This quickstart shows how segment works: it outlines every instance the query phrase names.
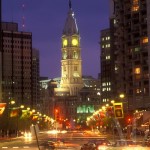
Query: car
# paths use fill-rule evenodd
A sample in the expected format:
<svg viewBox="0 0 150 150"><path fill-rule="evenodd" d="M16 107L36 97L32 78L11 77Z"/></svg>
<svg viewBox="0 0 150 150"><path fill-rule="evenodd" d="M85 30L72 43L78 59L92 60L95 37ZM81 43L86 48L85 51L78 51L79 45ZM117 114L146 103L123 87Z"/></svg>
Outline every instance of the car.
<svg viewBox="0 0 150 150"><path fill-rule="evenodd" d="M82 147L81 145L81 149L79 150L106 150L110 148L111 144L107 139L96 139L98 140L94 140L87 142L89 143L85 143Z"/></svg>
<svg viewBox="0 0 150 150"><path fill-rule="evenodd" d="M95 147L94 143L88 142L89 143L85 143L81 148L81 150L93 150L93 147Z"/></svg>

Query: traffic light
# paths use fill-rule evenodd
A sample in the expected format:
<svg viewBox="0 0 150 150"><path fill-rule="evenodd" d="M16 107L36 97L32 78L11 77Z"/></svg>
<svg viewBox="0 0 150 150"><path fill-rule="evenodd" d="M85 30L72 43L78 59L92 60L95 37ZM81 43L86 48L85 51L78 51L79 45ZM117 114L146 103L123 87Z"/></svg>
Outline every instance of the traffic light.
<svg viewBox="0 0 150 150"><path fill-rule="evenodd" d="M55 120L58 121L59 119L59 113L58 109L55 109Z"/></svg>
<svg viewBox="0 0 150 150"><path fill-rule="evenodd" d="M128 118L128 123L132 122L131 121L131 118Z"/></svg>
<svg viewBox="0 0 150 150"><path fill-rule="evenodd" d="M129 126L132 122L132 117L131 116L127 116L126 121L126 122Z"/></svg>
<svg viewBox="0 0 150 150"><path fill-rule="evenodd" d="M59 113L58 112L58 109L55 109L55 114Z"/></svg>
<svg viewBox="0 0 150 150"><path fill-rule="evenodd" d="M123 118L124 117L123 110L123 104L121 103L114 103L114 110L115 118Z"/></svg>

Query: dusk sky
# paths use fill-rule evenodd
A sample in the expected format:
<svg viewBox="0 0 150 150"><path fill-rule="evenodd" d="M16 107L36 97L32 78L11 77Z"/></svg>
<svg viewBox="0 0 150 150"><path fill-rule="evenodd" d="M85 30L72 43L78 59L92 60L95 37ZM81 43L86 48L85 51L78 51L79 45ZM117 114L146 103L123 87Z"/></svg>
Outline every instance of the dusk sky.
<svg viewBox="0 0 150 150"><path fill-rule="evenodd" d="M17 22L19 26L19 31L23 31L32 32L33 47L39 50L40 54L40 76L46 76L50 78L61 77L61 70L60 72L61 65L61 38L63 29L69 8L68 4L68 0L2 0L2 10L3 14L2 15L3 21L12 22ZM100 48L99 43L100 39L100 30L104 29L109 27L109 0L72 0L72 8L75 15L81 38L82 64L83 75L90 75L97 78L100 71ZM23 22L24 22L25 26L23 30L22 26ZM23 15L25 17L24 21L22 20ZM24 3L25 7L21 7Z"/></svg>

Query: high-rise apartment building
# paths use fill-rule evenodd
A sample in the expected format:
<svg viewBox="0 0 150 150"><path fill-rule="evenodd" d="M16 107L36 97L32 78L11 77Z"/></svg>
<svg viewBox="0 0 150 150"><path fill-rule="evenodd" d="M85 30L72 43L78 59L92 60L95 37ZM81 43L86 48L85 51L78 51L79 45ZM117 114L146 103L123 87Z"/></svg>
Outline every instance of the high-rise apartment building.
<svg viewBox="0 0 150 150"><path fill-rule="evenodd" d="M37 101L37 92L38 92L37 88L39 73L39 57L38 55L34 55L35 50L32 50L32 34L29 32L24 32L18 31L18 24L16 23L12 23L4 22L6 23L2 23L2 41L1 62L1 83L2 95L0 101L8 103L11 99L15 100L18 105L22 104L27 105L33 107Z"/></svg>
<svg viewBox="0 0 150 150"><path fill-rule="evenodd" d="M113 85L114 91L112 95L112 99L115 99L119 101L123 101L127 106L127 110L132 110L140 108L150 108L150 51L149 53L150 45L150 16L150 0L110 0L111 4L112 8L111 7L110 26L110 34L111 52L110 59L112 59L112 66L113 68L112 73L115 77L111 81ZM124 94L125 97L122 100L118 98L120 94Z"/></svg>
<svg viewBox="0 0 150 150"><path fill-rule="evenodd" d="M100 61L101 65L101 77L100 75L101 79L101 102L104 103L109 103L112 97L114 88L113 89L113 84L112 80L114 77L112 73L113 71L113 64L111 50L111 46L110 33L110 29L104 29L106 30L102 30L101 33L100 43L101 47L101 53L100 57L101 63Z"/></svg>

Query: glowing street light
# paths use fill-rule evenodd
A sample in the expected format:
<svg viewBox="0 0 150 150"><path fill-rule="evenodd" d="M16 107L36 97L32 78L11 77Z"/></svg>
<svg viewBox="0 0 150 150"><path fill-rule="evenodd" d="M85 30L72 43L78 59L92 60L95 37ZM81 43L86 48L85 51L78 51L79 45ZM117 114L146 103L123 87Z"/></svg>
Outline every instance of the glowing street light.
<svg viewBox="0 0 150 150"><path fill-rule="evenodd" d="M116 102L113 100L111 100L111 104L114 104Z"/></svg>
<svg viewBox="0 0 150 150"><path fill-rule="evenodd" d="M11 105L15 104L15 101L13 100L11 101L10 102Z"/></svg>
<svg viewBox="0 0 150 150"><path fill-rule="evenodd" d="M106 104L106 107L110 106L108 105L110 104Z"/></svg>
<svg viewBox="0 0 150 150"><path fill-rule="evenodd" d="M120 98L124 98L126 96L124 94L120 94L119 96Z"/></svg>
<svg viewBox="0 0 150 150"><path fill-rule="evenodd" d="M34 110L33 108L32 113L35 113L35 109Z"/></svg>
<svg viewBox="0 0 150 150"><path fill-rule="evenodd" d="M27 109L29 112L30 108L30 107L28 107Z"/></svg>
<svg viewBox="0 0 150 150"><path fill-rule="evenodd" d="M21 105L20 108L23 109L24 107L24 105Z"/></svg>

